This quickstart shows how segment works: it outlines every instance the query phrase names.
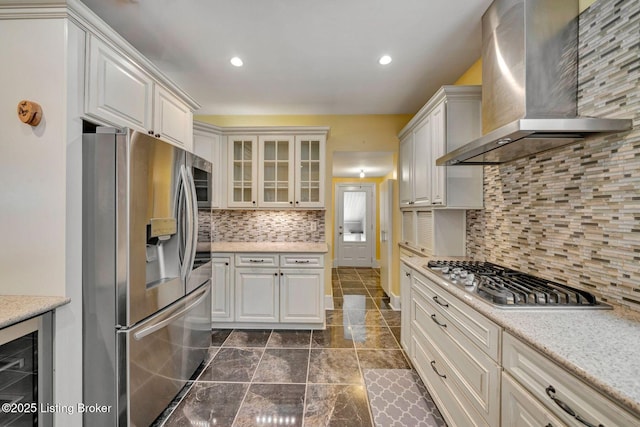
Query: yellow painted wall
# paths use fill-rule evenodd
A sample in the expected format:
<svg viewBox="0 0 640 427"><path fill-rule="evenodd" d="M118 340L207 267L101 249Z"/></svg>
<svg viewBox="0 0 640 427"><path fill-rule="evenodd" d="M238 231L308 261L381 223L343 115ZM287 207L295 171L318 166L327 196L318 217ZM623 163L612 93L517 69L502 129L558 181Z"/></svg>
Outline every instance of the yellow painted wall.
<svg viewBox="0 0 640 427"><path fill-rule="evenodd" d="M338 151L374 151L395 152L395 162L397 166L397 155L399 142L397 135L413 116L409 114L402 115L271 115L247 116L203 115L193 116L195 120L223 127L238 126L330 126L330 131L327 143L325 193L325 206L333 208L334 195L332 171L333 167L333 152ZM334 224L333 209L328 209L325 218L325 236L330 248L330 253L333 254L333 246ZM330 265L328 261L325 276L325 294L331 294L331 280ZM399 214L394 217L394 230L401 225L401 219ZM394 283L394 293L399 296L399 284ZM399 261L395 268L394 277L399 277ZM395 212L399 213L399 204L395 201ZM376 238L380 238L378 232Z"/></svg>
<svg viewBox="0 0 640 427"><path fill-rule="evenodd" d="M482 61L480 57L472 66L459 77L455 83L455 85L482 85Z"/></svg>
<svg viewBox="0 0 640 427"><path fill-rule="evenodd" d="M579 0L579 11L582 12L586 9L597 0Z"/></svg>

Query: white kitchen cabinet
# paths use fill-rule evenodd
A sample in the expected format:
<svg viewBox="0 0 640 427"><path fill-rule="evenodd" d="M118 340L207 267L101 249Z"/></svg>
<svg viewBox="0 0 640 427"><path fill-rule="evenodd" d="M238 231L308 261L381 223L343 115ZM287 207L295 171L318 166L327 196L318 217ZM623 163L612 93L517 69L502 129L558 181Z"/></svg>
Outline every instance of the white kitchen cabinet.
<svg viewBox="0 0 640 427"><path fill-rule="evenodd" d="M420 206L432 204L432 182L431 180L432 170L435 166L429 161L432 157L432 145L430 140L431 132L431 121L430 117L426 117L416 128L414 132L414 145L413 166L414 170L413 175L413 196L411 205Z"/></svg>
<svg viewBox="0 0 640 427"><path fill-rule="evenodd" d="M235 328L258 327L273 327L290 329L323 327L325 318L324 303L324 255L316 253L215 253L213 257L213 264L212 320L215 327L231 327Z"/></svg>
<svg viewBox="0 0 640 427"><path fill-rule="evenodd" d="M295 323L322 322L324 318L323 314L324 306L323 300L324 296L324 285L323 281L324 273L324 269L296 269L282 268L280 272L280 321L284 323Z"/></svg>
<svg viewBox="0 0 640 427"><path fill-rule="evenodd" d="M477 86L443 86L399 133L400 151L399 174L401 178L400 187L400 208L432 206L465 209L483 208L483 166L448 167L435 165L436 159L481 135L481 88Z"/></svg>
<svg viewBox="0 0 640 427"><path fill-rule="evenodd" d="M101 120L147 133L152 128L154 84L153 79L133 62L94 35L89 35L89 55L88 68L86 72L87 79L86 106L86 114Z"/></svg>
<svg viewBox="0 0 640 427"><path fill-rule="evenodd" d="M192 132L193 123L192 116L193 106L185 102L165 88L137 63L118 49L107 43L92 33L89 37L89 52L88 65L85 71L86 81L85 114L99 121L119 127L126 127L152 135L189 151L193 151Z"/></svg>
<svg viewBox="0 0 640 427"><path fill-rule="evenodd" d="M167 90L157 84L156 83L154 93L154 112L153 129L156 137L160 138L185 149L191 152L193 151L193 115L190 108Z"/></svg>
<svg viewBox="0 0 640 427"><path fill-rule="evenodd" d="M411 293L412 269L402 262L400 268L400 287L401 309L401 345L411 359L413 356L410 351L411 321Z"/></svg>
<svg viewBox="0 0 640 427"><path fill-rule="evenodd" d="M295 145L293 136L281 135L273 136L258 136L258 189L258 206L273 208L292 207L294 203L294 153Z"/></svg>
<svg viewBox="0 0 640 427"><path fill-rule="evenodd" d="M235 317L236 321L264 323L264 322L271 323L279 321L279 273L278 268L252 268L240 267L235 269Z"/></svg>
<svg viewBox="0 0 640 427"><path fill-rule="evenodd" d="M400 139L399 150L399 174L400 178L399 183L399 200L400 206L409 206L413 200L413 176L414 142L414 136L413 132L410 132Z"/></svg>
<svg viewBox="0 0 640 427"><path fill-rule="evenodd" d="M295 156L296 162L295 177L295 206L301 208L324 208L324 200L325 166L326 135L295 135Z"/></svg>
<svg viewBox="0 0 640 427"><path fill-rule="evenodd" d="M473 420L481 425L496 426L500 424L500 377L501 369L496 360L498 351L498 343L500 328L444 290L434 291L437 286L424 276L415 272L412 274L411 293L411 333L417 336L422 336L424 342L430 342L438 356L428 362L430 366L422 366L423 371L437 367L438 372L446 377L441 377L455 394L457 399L466 407L471 407L483 420ZM438 389L432 392L438 394ZM483 347L478 347L479 342Z"/></svg>
<svg viewBox="0 0 640 427"><path fill-rule="evenodd" d="M222 132L221 128L200 122L194 122L193 133L193 150L195 154L211 162L212 164L210 202L211 208L222 208L226 207L226 189L222 184L226 175L226 147L222 142Z"/></svg>
<svg viewBox="0 0 640 427"><path fill-rule="evenodd" d="M212 257L212 290L211 294L212 300L212 321L234 321L234 290L233 283L234 270L232 257L227 256L221 257Z"/></svg>
<svg viewBox="0 0 640 427"><path fill-rule="evenodd" d="M555 427L564 426L565 424L552 414L540 403L505 372L502 373L502 426L525 427Z"/></svg>
<svg viewBox="0 0 640 427"><path fill-rule="evenodd" d="M571 374L564 368L510 334L505 332L503 336L503 365L505 372L509 375L525 390L529 397L541 403L546 412L556 417L563 422L558 425L580 426L589 425L600 426L635 426L640 425L640 419L627 411L619 405L601 394ZM578 418L584 420L587 424L580 422ZM514 404L507 401L506 406Z"/></svg>
<svg viewBox="0 0 640 427"><path fill-rule="evenodd" d="M429 155L433 162L429 163L430 170L427 172L431 178L426 180L431 182L431 205L446 205L446 167L438 166L435 165L435 160L446 153L446 102L440 102L432 111L428 118L430 126L430 136L431 142L430 146L431 152Z"/></svg>
<svg viewBox="0 0 640 427"><path fill-rule="evenodd" d="M406 210L402 211L403 218L402 227L402 244L425 256L464 256L466 251L466 214L464 210L458 209L431 209L427 210L423 208L419 210Z"/></svg>
<svg viewBox="0 0 640 427"><path fill-rule="evenodd" d="M258 175L258 139L256 135L233 135L228 138L228 165L229 169L228 180L228 199L227 203L228 207L243 208L248 208L257 207Z"/></svg>
<svg viewBox="0 0 640 427"><path fill-rule="evenodd" d="M325 166L326 134L327 128L234 128L228 132L228 165L230 172L228 188L228 208L300 208L307 209L324 208L325 188ZM326 133L312 133L313 131ZM241 134L244 129L247 133Z"/></svg>

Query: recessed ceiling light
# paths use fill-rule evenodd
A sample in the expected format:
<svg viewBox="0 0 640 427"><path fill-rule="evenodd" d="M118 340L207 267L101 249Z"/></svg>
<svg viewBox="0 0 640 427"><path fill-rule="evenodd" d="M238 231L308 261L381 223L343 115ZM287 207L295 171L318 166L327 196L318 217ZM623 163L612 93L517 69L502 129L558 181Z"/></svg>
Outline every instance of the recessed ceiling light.
<svg viewBox="0 0 640 427"><path fill-rule="evenodd" d="M230 59L230 63L235 66L238 67L244 66L243 65L243 61L238 57L234 57Z"/></svg>
<svg viewBox="0 0 640 427"><path fill-rule="evenodd" d="M360 174L359 173L360 178L364 178L365 177L365 173L363 169L361 169Z"/></svg>
<svg viewBox="0 0 640 427"><path fill-rule="evenodd" d="M384 55L378 60L379 64L383 65L387 65L391 63L392 62L392 58L388 55Z"/></svg>

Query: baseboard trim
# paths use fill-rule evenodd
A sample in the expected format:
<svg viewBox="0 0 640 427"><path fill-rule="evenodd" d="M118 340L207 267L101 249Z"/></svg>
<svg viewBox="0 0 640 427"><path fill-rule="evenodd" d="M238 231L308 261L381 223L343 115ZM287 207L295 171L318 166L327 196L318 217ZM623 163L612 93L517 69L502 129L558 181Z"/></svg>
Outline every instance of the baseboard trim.
<svg viewBox="0 0 640 427"><path fill-rule="evenodd" d="M332 295L325 295L325 310L333 310L334 308L334 304Z"/></svg>
<svg viewBox="0 0 640 427"><path fill-rule="evenodd" d="M389 295L390 299L390 304L393 310L396 311L400 311L401 309L400 300L400 296L399 296L392 293Z"/></svg>

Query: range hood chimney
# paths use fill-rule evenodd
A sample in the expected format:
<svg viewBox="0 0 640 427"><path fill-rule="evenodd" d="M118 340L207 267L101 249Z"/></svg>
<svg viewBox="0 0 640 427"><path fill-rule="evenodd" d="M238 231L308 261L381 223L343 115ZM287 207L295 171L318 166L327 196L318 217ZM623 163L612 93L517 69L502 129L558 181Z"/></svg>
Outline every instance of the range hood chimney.
<svg viewBox="0 0 640 427"><path fill-rule="evenodd" d="M460 165L499 164L578 141L594 133L617 132L632 129L631 119L606 119L582 117L577 117L577 72L578 0L495 0L482 17L482 98L483 136L437 159L436 165Z"/></svg>

